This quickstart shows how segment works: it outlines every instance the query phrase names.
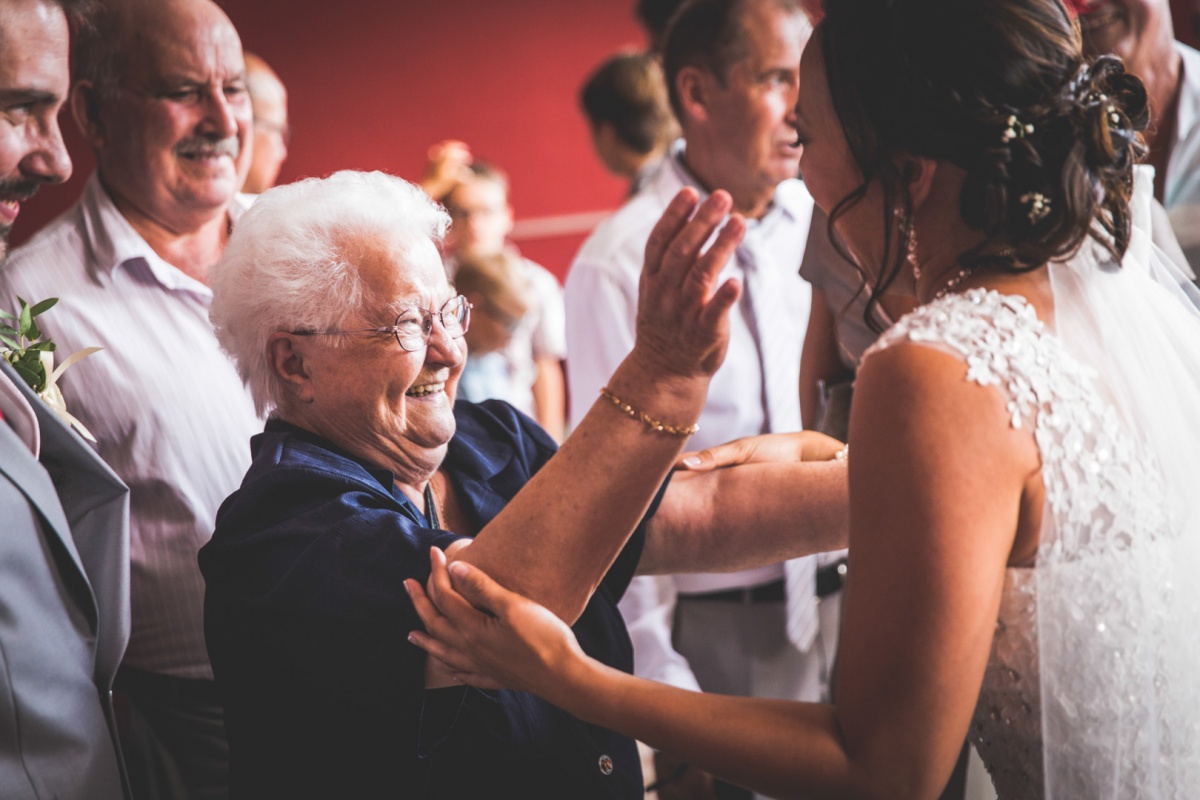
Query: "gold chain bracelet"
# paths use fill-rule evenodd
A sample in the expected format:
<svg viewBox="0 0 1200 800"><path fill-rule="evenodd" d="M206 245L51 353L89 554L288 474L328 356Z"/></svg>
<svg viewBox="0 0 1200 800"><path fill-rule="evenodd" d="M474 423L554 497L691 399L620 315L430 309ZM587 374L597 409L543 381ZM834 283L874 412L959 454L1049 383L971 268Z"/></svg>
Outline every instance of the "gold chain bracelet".
<svg viewBox="0 0 1200 800"><path fill-rule="evenodd" d="M629 416L640 421L652 430L675 436L687 437L696 433L699 429L698 423L687 427L675 427L653 418L646 414L637 410L619 398L606 387L600 389L600 394L611 402L619 409Z"/></svg>

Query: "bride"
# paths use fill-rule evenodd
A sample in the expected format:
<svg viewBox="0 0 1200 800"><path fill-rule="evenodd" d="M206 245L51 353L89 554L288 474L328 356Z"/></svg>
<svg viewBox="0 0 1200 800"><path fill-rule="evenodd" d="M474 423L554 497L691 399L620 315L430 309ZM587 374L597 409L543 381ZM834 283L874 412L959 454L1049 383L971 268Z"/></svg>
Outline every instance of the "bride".
<svg viewBox="0 0 1200 800"><path fill-rule="evenodd" d="M1057 0L826 0L827 14L803 57L798 112L804 180L865 274L873 306L884 291L912 294L923 305L886 332L862 363L854 398L850 434L850 546L855 578L847 598L835 705L806 704L692 693L632 678L584 657L565 625L543 608L505 590L474 567L437 560L427 599L419 585L409 584L429 631L411 637L474 686L525 688L582 718L677 753L707 770L772 796L904 798L937 796L967 734L983 756L1001 798L1194 798L1200 780L1200 492L1200 317L1141 230L1150 201L1150 180L1134 175L1147 113L1143 86L1110 57L1086 65L1072 20Z"/></svg>

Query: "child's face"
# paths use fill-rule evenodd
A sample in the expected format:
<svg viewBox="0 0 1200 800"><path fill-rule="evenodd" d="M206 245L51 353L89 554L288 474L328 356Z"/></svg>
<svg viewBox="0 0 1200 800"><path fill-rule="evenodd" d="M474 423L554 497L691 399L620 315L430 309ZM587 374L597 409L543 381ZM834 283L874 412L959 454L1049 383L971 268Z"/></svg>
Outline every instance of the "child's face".
<svg viewBox="0 0 1200 800"><path fill-rule="evenodd" d="M525 312L524 306L519 299L504 295L489 300L481 294L469 293L468 300L473 304L471 323L466 335L470 353L480 355L502 349L508 345L520 324Z"/></svg>

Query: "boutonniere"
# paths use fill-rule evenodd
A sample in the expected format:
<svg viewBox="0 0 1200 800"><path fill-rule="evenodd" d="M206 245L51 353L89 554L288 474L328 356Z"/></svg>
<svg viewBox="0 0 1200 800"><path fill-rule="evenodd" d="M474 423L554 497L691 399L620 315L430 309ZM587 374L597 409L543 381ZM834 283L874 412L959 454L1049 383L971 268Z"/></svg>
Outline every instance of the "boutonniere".
<svg viewBox="0 0 1200 800"><path fill-rule="evenodd" d="M95 439L83 424L67 411L65 400L57 384L57 380L67 368L102 348L96 347L85 348L73 354L55 369L54 362L55 342L42 336L36 321L37 317L54 306L59 298L49 298L31 306L19 297L20 309L16 315L0 309L0 354L35 393L69 425L73 427L85 438L94 443Z"/></svg>

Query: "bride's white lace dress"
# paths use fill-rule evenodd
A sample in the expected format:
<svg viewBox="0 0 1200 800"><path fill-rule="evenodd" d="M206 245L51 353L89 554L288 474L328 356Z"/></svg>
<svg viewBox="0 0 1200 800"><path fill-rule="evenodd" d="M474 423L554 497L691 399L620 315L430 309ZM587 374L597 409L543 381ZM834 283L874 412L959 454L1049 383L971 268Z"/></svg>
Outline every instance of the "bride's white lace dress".
<svg viewBox="0 0 1200 800"><path fill-rule="evenodd" d="M1114 398L1112 370L1099 370L1081 360L1041 322L1024 298L977 289L942 297L908 315L884 335L871 351L906 341L937 348L965 361L965 380L995 387L1006 396L1010 425L1032 431L1040 453L1046 497L1039 550L1033 566L1008 568L992 650L970 733L1002 800L1037 798L1200 798L1200 660L1200 629L1185 627L1200 614L1193 589L1181 586L1180 559L1194 558L1193 527L1180 521L1181 510L1166 493L1163 458L1120 409L1131 407ZM1107 257L1095 243L1085 245L1083 257L1098 265ZM1200 495L1200 474L1188 477Z"/></svg>

